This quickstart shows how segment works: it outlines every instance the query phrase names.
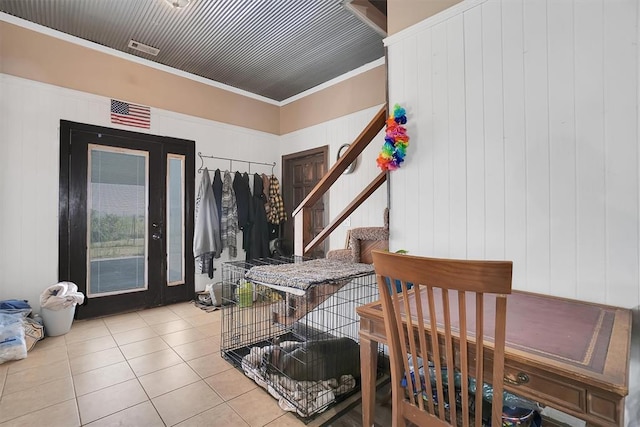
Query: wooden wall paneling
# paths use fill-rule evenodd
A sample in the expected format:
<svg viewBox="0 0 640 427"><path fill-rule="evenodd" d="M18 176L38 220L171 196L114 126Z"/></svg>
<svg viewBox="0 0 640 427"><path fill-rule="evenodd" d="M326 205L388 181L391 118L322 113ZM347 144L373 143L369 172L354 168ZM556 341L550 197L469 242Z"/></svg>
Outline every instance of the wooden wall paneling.
<svg viewBox="0 0 640 427"><path fill-rule="evenodd" d="M524 35L525 93L526 165L527 177L525 190L527 195L527 260L528 288L544 294L550 292L549 277L549 221L549 192L550 188L549 175L548 85L546 3L533 0L528 0L524 2L523 27Z"/></svg>
<svg viewBox="0 0 640 427"><path fill-rule="evenodd" d="M615 305L625 304L632 298L638 300L638 219L638 150L637 117L638 65L636 45L638 41L637 24L637 13L638 1L622 0L613 2L604 1L604 87L605 173L606 217L606 274L608 284L606 298L606 302Z"/></svg>
<svg viewBox="0 0 640 427"><path fill-rule="evenodd" d="M416 90L419 76L417 51L419 44L416 36L411 36L403 43L404 55L402 66L404 77L403 95L400 99L392 100L389 110L392 114L394 102L398 103L407 110L408 117L407 130L410 140L405 161L398 170L390 173L392 179L395 176L402 181L405 188L410 189L405 202L411 205L411 200L417 195L423 192L423 182L421 176L423 167L406 167L409 163L421 158L420 153L424 150L423 145L426 141L411 132L415 127L415 123L420 120L419 110L420 106ZM417 246L421 243L416 239L416 231L423 226L421 217L422 209L409 208L404 210L405 224L413 224L407 231L412 241L411 246Z"/></svg>
<svg viewBox="0 0 640 427"><path fill-rule="evenodd" d="M30 121L24 119L28 117L39 117L50 113L40 110L37 90L32 86L26 84L20 94L22 102L20 109L21 116L18 120L19 125L22 129L20 139L21 157L20 155L21 170L17 176L22 175L23 179L19 180L20 192L17 196L19 200L17 204L3 204L4 207L11 206L21 206L16 210L20 217L19 221L14 225L20 232L20 256L15 258L15 263L19 270L25 272L33 268L34 258L27 255L29 246L36 250L39 239L37 231L40 220L40 201L37 197L40 190L39 185L42 181L41 174L43 170L38 170L40 166L37 161L41 143L38 137L37 126L31 125ZM42 262L47 263L47 259ZM46 288L48 284L42 287Z"/></svg>
<svg viewBox="0 0 640 427"><path fill-rule="evenodd" d="M351 142L348 137L353 131L348 121L343 118L339 118L335 120L337 126L331 126L327 124L318 127L317 132L314 132L314 136L318 141L316 146L321 146L320 140L323 140L330 144L328 164L329 168L336 162L336 156L340 145ZM337 216L345 205L344 198L345 193L351 194L352 190L350 184L353 180L345 180L343 174L331 188L327 194L331 201L327 218L327 223ZM346 233L346 229L356 226L356 216L352 215L350 219L352 223L348 226L343 223L343 226L337 228L327 239L329 248L340 248L344 247ZM346 132L340 132L339 129L342 124L347 125ZM358 161L363 160L359 157Z"/></svg>
<svg viewBox="0 0 640 427"><path fill-rule="evenodd" d="M574 67L576 150L576 198L577 216L576 221L577 273L576 278L578 285L576 297L581 299L604 302L606 290L605 261L605 222L604 127L603 71L604 67L603 0L589 2L576 2L574 10L574 31L575 35L574 58Z"/></svg>
<svg viewBox="0 0 640 427"><path fill-rule="evenodd" d="M37 190L37 244L49 248L54 248L47 259L42 259L42 268L35 269L31 274L35 290L43 291L43 285L49 286L57 280L58 264L58 255L57 251L59 236L57 222L59 211L59 128L60 124L58 116L52 112L57 111L60 107L58 98L54 90L48 88L37 94L37 102L40 107L37 138L38 146L37 160L32 165L38 169L39 174L36 186ZM55 275L52 282L51 274ZM32 301L35 307L36 302Z"/></svg>
<svg viewBox="0 0 640 427"><path fill-rule="evenodd" d="M486 222L485 191L485 145L484 114L484 78L482 32L482 7L476 7L464 13L465 72L466 121L467 173L467 255L469 259L485 259L485 226Z"/></svg>
<svg viewBox="0 0 640 427"><path fill-rule="evenodd" d="M503 257L514 261L514 288L635 308L640 302L639 275L640 193L638 132L639 67L638 35L639 9L636 1L542 2L534 0L490 0L459 12L463 17L464 56L464 111L466 159L466 249L468 258ZM392 180L392 209L417 209L420 214L420 255L441 256L458 253L459 228L455 227L459 218L457 154L455 92L457 88L455 62L455 14L403 36L395 35L388 46L390 58L390 97L403 96L395 76L404 77L397 64L409 37L418 36L420 48L417 64L420 71L416 102L421 110L416 126L421 136L431 131L432 148L425 152L422 144L407 168L424 168L432 165L432 197L424 185L416 206L407 190ZM393 234L393 229L414 226L392 214L391 247L405 247L405 235ZM449 225L442 226L442 218L449 217ZM446 37L442 33L442 26L447 25ZM429 56L423 53L431 45Z"/></svg>
<svg viewBox="0 0 640 427"><path fill-rule="evenodd" d="M0 194L4 198L8 197L9 191L11 191L10 186L12 185L10 171L8 166L9 162L9 155L5 150L9 149L6 142L13 136L9 134L9 121L10 117L9 112L10 111L9 104L4 102L0 104L0 140L5 141L3 145L3 156L0 156ZM0 244L0 271L6 272L8 267L8 255L9 249L5 244ZM4 209L0 209L0 234L4 236L9 224L8 210ZM5 83L4 76L0 75L0 91L4 96L8 96L7 91L9 89ZM5 293L0 288L0 298L6 297Z"/></svg>
<svg viewBox="0 0 640 427"><path fill-rule="evenodd" d="M450 253L450 191L449 168L449 114L448 95L449 87L447 61L447 35L446 22L432 28L433 43L432 50L434 123L433 121L434 135L433 153L435 178L434 185L434 241L435 255L439 257L448 257Z"/></svg>
<svg viewBox="0 0 640 427"><path fill-rule="evenodd" d="M389 246L391 250L404 249L414 253L417 249L419 242L412 238L412 230L417 230L417 224L407 224L406 217L411 194L420 194L420 182L408 183L402 170L413 166L419 158L414 151L401 170L391 172L389 176L390 184L395 188L402 188L402 191L390 191L390 209L389 216L394 218L394 224L400 225L390 229L390 235L396 235L402 246L398 247ZM406 50L403 43L388 52L389 98L389 109L388 114L389 116L395 103L403 103L405 95L405 81L404 58ZM412 111L414 106L404 106ZM411 124L408 129L409 135L412 128ZM417 205L415 209L422 210ZM409 150L414 147L409 146ZM386 192L386 184L384 187Z"/></svg>
<svg viewBox="0 0 640 427"><path fill-rule="evenodd" d="M420 185L417 197L417 204L414 208L420 213L420 227L414 231L418 237L417 253L434 253L434 182L435 178L433 153L434 145L434 135L433 128L434 116L433 111L432 42L432 31L428 30L418 35L417 67L420 71L416 89L417 101L415 119L409 129L416 130L415 135L408 134L413 138L409 151L413 164L419 165L420 175L419 181ZM396 190L392 189L392 197Z"/></svg>
<svg viewBox="0 0 640 427"><path fill-rule="evenodd" d="M480 6L482 13L482 55L484 106L485 174L485 244L484 253L486 259L504 259L505 219L505 204L504 200L505 186L505 171L503 111L501 9L501 2L487 2Z"/></svg>
<svg viewBox="0 0 640 427"><path fill-rule="evenodd" d="M523 4L522 0L515 0L502 3L502 25L503 73L504 144L505 196L505 258L513 261L513 278L514 286L525 288L527 283L526 253L526 194L524 190L526 186L525 120L523 39L522 22Z"/></svg>
<svg viewBox="0 0 640 427"><path fill-rule="evenodd" d="M573 2L549 2L547 11L548 35L548 57L549 131L550 204L550 287L556 295L566 297L575 297L577 284L576 277L576 160L575 109L574 76L575 72L573 59L574 49Z"/></svg>
<svg viewBox="0 0 640 427"><path fill-rule="evenodd" d="M24 201L24 179L15 179L22 176L22 171L27 167L23 157L30 154L23 149L22 144L25 124L23 120L24 103L20 101L24 87L7 85L2 90L4 99L13 101L6 104L10 107L3 112L6 127L2 128L3 139L2 172L3 170L2 191L3 217L0 232L2 239L1 245L4 249L4 255L1 259L2 267L2 275L8 280L20 280L21 266L21 257L23 253L22 228L22 211L21 207ZM5 298L10 298L10 289L0 286L0 294Z"/></svg>
<svg viewBox="0 0 640 427"><path fill-rule="evenodd" d="M446 21L447 35L447 56L449 112L449 151L450 207L450 257L467 258L467 211L466 207L467 197L466 185L467 181L466 174L467 157L466 152L466 132L465 125L466 117L464 84L465 80L464 43L464 19L461 14Z"/></svg>

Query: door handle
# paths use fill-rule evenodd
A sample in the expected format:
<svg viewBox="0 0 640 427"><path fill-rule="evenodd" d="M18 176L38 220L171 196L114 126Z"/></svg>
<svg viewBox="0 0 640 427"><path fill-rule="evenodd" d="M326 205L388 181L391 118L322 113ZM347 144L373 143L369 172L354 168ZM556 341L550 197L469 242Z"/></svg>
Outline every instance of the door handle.
<svg viewBox="0 0 640 427"><path fill-rule="evenodd" d="M163 236L162 233L162 227L163 223L161 222L155 223L157 222L153 222L151 225L155 230L152 234L151 236L153 240L161 240Z"/></svg>

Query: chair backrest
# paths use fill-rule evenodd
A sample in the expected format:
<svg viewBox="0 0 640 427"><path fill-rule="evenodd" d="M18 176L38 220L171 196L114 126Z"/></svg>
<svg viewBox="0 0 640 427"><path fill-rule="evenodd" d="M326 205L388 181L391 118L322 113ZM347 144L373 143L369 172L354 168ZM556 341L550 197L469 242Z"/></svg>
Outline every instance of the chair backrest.
<svg viewBox="0 0 640 427"><path fill-rule="evenodd" d="M405 425L403 420L409 420L418 425L439 426L459 425L480 427L482 423L483 379L492 384L494 401L491 417L493 426L502 426L502 406L506 310L506 294L511 294L512 261L483 261L439 259L373 251L373 261L382 302L391 368L393 425ZM470 406L475 407L475 411L470 411Z"/></svg>

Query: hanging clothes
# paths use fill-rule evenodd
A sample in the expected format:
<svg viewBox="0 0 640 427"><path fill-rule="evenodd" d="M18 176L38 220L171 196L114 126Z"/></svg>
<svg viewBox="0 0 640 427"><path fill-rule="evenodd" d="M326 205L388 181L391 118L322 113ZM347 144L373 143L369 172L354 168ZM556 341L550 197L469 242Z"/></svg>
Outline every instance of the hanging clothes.
<svg viewBox="0 0 640 427"><path fill-rule="evenodd" d="M269 200L270 210L267 217L269 223L276 224L280 224L286 220L286 213L284 205L283 200L280 193L280 185L278 180L275 175L271 175L270 179L269 188Z"/></svg>
<svg viewBox="0 0 640 427"><path fill-rule="evenodd" d="M209 273L211 278L213 275L213 258L219 257L222 249L219 226L219 220L208 169L205 167L198 189L195 206L195 215L193 247L194 257L196 258L203 257L200 261L204 267L199 271Z"/></svg>
<svg viewBox="0 0 640 427"><path fill-rule="evenodd" d="M247 252L246 260L269 257L270 253L269 248L269 237L268 224L265 209L265 200L263 192L263 183L260 175L254 173L253 186L253 223L251 227L251 233L249 245L249 249Z"/></svg>
<svg viewBox="0 0 640 427"><path fill-rule="evenodd" d="M218 217L221 222L222 215L222 190L223 184L221 176L221 172L219 168L214 173L214 177L212 185L214 196L216 203L218 213ZM219 228L221 231L221 224L220 222Z"/></svg>
<svg viewBox="0 0 640 427"><path fill-rule="evenodd" d="M261 176L263 183L263 191L265 203L265 211L268 217L270 211L269 194L269 190L270 178L265 174L261 174Z"/></svg>
<svg viewBox="0 0 640 427"><path fill-rule="evenodd" d="M236 198L233 188L233 184L230 172L226 171L224 174L222 190L221 205L221 235L222 247L223 249L228 248L229 252L229 256L235 258L237 255L237 248L236 237L238 229L238 214Z"/></svg>
<svg viewBox="0 0 640 427"><path fill-rule="evenodd" d="M243 177L246 181L248 186L249 186L249 190L250 194L253 194L253 186L250 179L249 174L246 172L243 173Z"/></svg>
<svg viewBox="0 0 640 427"><path fill-rule="evenodd" d="M236 172L234 177L233 188L235 192L238 212L238 228L243 231L242 246L246 253L249 249L249 243L251 236L251 229L253 213L252 208L253 203L247 174L241 174L240 172Z"/></svg>
<svg viewBox="0 0 640 427"><path fill-rule="evenodd" d="M233 183L233 189L236 197L238 220L238 227L243 231L249 222L249 210L251 195L248 183L240 172L235 172Z"/></svg>

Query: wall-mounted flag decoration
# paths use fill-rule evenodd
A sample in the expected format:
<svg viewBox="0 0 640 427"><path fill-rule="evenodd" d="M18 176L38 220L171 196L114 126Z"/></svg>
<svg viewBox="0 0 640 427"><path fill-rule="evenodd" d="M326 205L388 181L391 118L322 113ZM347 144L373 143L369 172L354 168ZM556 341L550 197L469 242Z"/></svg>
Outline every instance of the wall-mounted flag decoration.
<svg viewBox="0 0 640 427"><path fill-rule="evenodd" d="M150 107L138 105L112 99L111 102L111 123L115 123L124 125L150 129Z"/></svg>

